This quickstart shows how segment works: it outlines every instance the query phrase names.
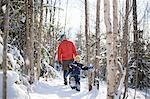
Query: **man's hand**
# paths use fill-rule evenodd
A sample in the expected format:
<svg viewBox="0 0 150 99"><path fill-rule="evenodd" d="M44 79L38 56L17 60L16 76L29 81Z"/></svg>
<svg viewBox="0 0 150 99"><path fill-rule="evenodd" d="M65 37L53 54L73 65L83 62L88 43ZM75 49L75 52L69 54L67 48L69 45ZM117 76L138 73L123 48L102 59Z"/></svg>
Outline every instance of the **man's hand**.
<svg viewBox="0 0 150 99"><path fill-rule="evenodd" d="M58 65L62 65L62 61L57 62L60 64Z"/></svg>

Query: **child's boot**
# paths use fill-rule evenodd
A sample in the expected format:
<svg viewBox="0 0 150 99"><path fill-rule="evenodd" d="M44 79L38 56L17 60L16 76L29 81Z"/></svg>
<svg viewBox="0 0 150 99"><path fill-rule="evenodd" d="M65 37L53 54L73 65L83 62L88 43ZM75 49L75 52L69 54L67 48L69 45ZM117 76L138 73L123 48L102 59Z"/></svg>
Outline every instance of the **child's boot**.
<svg viewBox="0 0 150 99"><path fill-rule="evenodd" d="M70 77L69 79L69 83L71 88L74 89L76 88L75 83L75 78L74 77Z"/></svg>
<svg viewBox="0 0 150 99"><path fill-rule="evenodd" d="M80 84L77 83L76 86L76 91L80 91Z"/></svg>

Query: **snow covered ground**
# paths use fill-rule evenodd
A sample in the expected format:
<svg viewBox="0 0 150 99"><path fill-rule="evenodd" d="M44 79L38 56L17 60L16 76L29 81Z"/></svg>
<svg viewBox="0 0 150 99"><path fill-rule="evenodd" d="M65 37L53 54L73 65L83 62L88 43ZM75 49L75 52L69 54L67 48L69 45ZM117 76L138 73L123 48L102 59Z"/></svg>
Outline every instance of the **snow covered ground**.
<svg viewBox="0 0 150 99"><path fill-rule="evenodd" d="M93 90L90 92L88 92L87 82L87 78L82 78L81 81L81 91L79 92L75 91L77 90L73 90L67 85L68 86L63 85L63 80L60 78L52 79L48 79L50 80L46 81L42 78L38 81L37 81L31 86L30 87L31 90L29 91L27 91L28 88L23 85L19 84L15 84L14 82L18 80L19 80L19 78L16 72L9 71L8 74L8 99L106 99L107 90L107 86L106 86L105 82L101 82L100 89L98 92L94 86ZM136 97L136 99L146 99L145 96L145 93L140 91L138 91ZM2 96L2 72L0 72L0 97L3 97ZM133 99L134 95L134 90L132 89L129 90L129 95L128 99ZM150 92L149 94L149 98L147 96L147 99L148 99L150 99ZM0 98L1 99L3 98Z"/></svg>
<svg viewBox="0 0 150 99"><path fill-rule="evenodd" d="M80 98L85 99L100 99L97 97L105 97L106 94L105 93L106 89L103 87L102 86L101 90L102 88L101 93L104 93L100 95L96 90L97 89L95 89L90 92L88 92L88 89L86 85L87 85L87 79L81 79L81 87L82 85L81 90L80 92L75 91L77 90L72 90L69 86L69 85L67 86L63 85L63 81L60 79L54 79L56 80L51 80L47 82L43 81L38 81L40 82L35 83L33 87L34 93L30 93L30 97L31 96L33 97L30 99L50 99L48 98L55 99L82 99Z"/></svg>

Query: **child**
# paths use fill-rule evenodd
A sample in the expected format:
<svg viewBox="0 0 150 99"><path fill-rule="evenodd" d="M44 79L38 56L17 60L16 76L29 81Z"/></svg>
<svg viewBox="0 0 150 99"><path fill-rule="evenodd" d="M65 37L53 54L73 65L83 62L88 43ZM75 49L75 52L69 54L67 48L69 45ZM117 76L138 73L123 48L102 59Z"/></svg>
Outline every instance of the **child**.
<svg viewBox="0 0 150 99"><path fill-rule="evenodd" d="M69 76L70 74L69 79L69 83L72 89L77 89L75 90L80 91L80 71L83 70L94 69L90 67L91 68L87 67L83 67L83 64L80 63L80 57L78 54L75 58L75 61L74 59L73 64L72 62L69 66Z"/></svg>

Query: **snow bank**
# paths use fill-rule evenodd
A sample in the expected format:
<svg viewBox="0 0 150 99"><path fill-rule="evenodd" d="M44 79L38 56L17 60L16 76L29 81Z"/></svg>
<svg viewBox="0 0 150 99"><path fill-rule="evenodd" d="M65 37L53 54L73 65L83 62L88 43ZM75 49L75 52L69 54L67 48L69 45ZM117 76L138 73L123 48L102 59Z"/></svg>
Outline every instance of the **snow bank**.
<svg viewBox="0 0 150 99"><path fill-rule="evenodd" d="M2 64L2 60L3 52L3 46L0 42L0 64Z"/></svg>
<svg viewBox="0 0 150 99"><path fill-rule="evenodd" d="M24 85L19 85L14 82L19 81L19 75L14 71L8 71L7 74L8 79L7 80L7 92L8 90L7 98L10 99L29 99L29 94L28 96L27 92L28 94L27 89ZM2 97L2 87L3 83L2 85L3 77L3 72L0 72L0 97Z"/></svg>
<svg viewBox="0 0 150 99"><path fill-rule="evenodd" d="M24 60L20 53L20 52L16 47L9 44L8 45L8 52L7 53L9 63L10 61L10 65L11 65L13 70L17 70L18 69L19 70L21 65L22 67L24 64ZM3 46L1 42L1 35L0 37L0 64L2 64L3 48Z"/></svg>
<svg viewBox="0 0 150 99"><path fill-rule="evenodd" d="M11 63L14 69L15 67L16 69L16 61L11 53L7 53L7 57L8 56Z"/></svg>
<svg viewBox="0 0 150 99"><path fill-rule="evenodd" d="M27 93L27 91L25 91L22 89L21 88L23 87L18 86L20 85L14 84L10 86L8 86L8 99L29 99L29 97ZM25 88L25 87L24 86L24 88Z"/></svg>
<svg viewBox="0 0 150 99"><path fill-rule="evenodd" d="M8 86L13 84L17 81L19 81L19 76L16 72L12 71L8 71L7 74L8 79L7 80ZM0 83L2 83L3 77L3 72L0 72Z"/></svg>
<svg viewBox="0 0 150 99"><path fill-rule="evenodd" d="M43 61L43 65L44 64L46 69L48 72L49 79L50 78L61 78L60 74L57 72L59 71L57 71L45 61Z"/></svg>

